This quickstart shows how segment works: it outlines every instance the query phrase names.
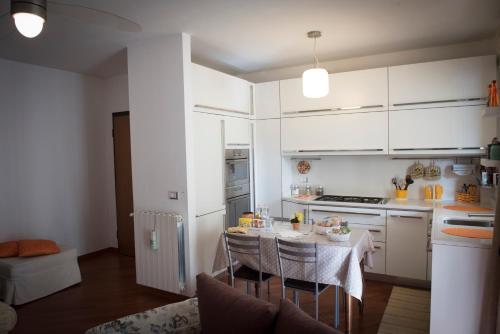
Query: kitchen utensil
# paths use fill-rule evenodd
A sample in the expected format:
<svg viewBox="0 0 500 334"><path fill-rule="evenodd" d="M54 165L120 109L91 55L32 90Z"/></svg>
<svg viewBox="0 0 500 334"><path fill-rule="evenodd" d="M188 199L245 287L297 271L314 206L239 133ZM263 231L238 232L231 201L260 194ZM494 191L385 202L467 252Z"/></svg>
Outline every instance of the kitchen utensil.
<svg viewBox="0 0 500 334"><path fill-rule="evenodd" d="M391 181L397 190L398 186L397 181L398 183L397 178L393 177L395 178L391 178L393 179Z"/></svg>
<svg viewBox="0 0 500 334"><path fill-rule="evenodd" d="M410 184L413 184L414 182L411 176L412 175L406 175L405 180L405 185L404 190L407 190Z"/></svg>

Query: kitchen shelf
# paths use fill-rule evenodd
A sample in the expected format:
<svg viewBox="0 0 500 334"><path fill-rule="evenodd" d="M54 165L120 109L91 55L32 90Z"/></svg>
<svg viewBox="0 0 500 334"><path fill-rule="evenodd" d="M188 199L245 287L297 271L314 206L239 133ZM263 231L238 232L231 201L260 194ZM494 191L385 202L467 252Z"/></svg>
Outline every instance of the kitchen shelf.
<svg viewBox="0 0 500 334"><path fill-rule="evenodd" d="M484 111L483 112L483 117L487 117L500 116L500 106L496 106L498 107L485 107Z"/></svg>
<svg viewBox="0 0 500 334"><path fill-rule="evenodd" d="M481 159L479 164L485 167L495 167L500 168L500 160L493 160L485 159Z"/></svg>

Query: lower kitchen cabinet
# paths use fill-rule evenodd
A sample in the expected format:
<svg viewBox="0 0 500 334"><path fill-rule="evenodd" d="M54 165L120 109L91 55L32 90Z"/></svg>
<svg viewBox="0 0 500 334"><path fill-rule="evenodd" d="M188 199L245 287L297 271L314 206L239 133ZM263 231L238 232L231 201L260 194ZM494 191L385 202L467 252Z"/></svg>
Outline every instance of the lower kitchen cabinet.
<svg viewBox="0 0 500 334"><path fill-rule="evenodd" d="M195 257L197 272L198 273L204 272L209 274L213 274L213 266L220 236L224 230L225 218L225 211L218 211L213 213L207 214L196 218L196 230Z"/></svg>
<svg viewBox="0 0 500 334"><path fill-rule="evenodd" d="M371 268L365 265L365 271L367 272L381 274L385 274L386 272L386 246L385 242L374 242L374 245L375 251L372 255L373 263L373 267Z"/></svg>
<svg viewBox="0 0 500 334"><path fill-rule="evenodd" d="M413 279L426 280L427 276L427 243L428 213L424 212L402 211L397 211L387 210L387 231L386 254L386 273L389 275Z"/></svg>

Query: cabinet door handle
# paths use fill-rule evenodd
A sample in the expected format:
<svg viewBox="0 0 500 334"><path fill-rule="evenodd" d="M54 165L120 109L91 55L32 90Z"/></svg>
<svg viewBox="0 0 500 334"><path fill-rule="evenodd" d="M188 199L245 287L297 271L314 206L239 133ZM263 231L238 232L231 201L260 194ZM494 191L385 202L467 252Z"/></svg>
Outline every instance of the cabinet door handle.
<svg viewBox="0 0 500 334"><path fill-rule="evenodd" d="M421 216L413 216L397 215L390 215L390 217L394 218L411 219L423 219L423 217Z"/></svg>
<svg viewBox="0 0 500 334"><path fill-rule="evenodd" d="M392 148L393 151L447 151L454 150L452 151L459 150L484 150L484 147L453 147L441 148L437 147L439 148Z"/></svg>
<svg viewBox="0 0 500 334"><path fill-rule="evenodd" d="M377 233L381 233L382 231L381 230L369 229L367 230L370 232Z"/></svg>
<svg viewBox="0 0 500 334"><path fill-rule="evenodd" d="M341 211L325 210L313 209L310 211L315 212L331 213L346 214L364 215L367 216L381 216L381 214L377 213L371 213L359 212Z"/></svg>
<svg viewBox="0 0 500 334"><path fill-rule="evenodd" d="M237 110L224 108L212 106L196 104L194 107L209 109L219 111L236 113L241 114L247 115L250 113L248 112Z"/></svg>
<svg viewBox="0 0 500 334"><path fill-rule="evenodd" d="M374 246L375 249L381 249L381 246Z"/></svg>
<svg viewBox="0 0 500 334"><path fill-rule="evenodd" d="M474 98L454 99L440 100L415 102L397 103L391 105L394 107L402 106L423 105L431 104L446 103L464 102L483 101L487 99L483 97L477 97L479 98Z"/></svg>

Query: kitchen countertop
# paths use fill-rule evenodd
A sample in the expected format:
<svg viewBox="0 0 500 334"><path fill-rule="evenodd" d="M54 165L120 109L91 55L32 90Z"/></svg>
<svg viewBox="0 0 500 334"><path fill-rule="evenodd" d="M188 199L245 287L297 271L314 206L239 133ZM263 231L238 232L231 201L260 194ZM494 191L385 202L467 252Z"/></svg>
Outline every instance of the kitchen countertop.
<svg viewBox="0 0 500 334"><path fill-rule="evenodd" d="M407 200L402 200L390 199L386 202L381 204L374 204L356 203L342 202L320 201L314 201L319 196L311 196L307 198L303 197L298 198L296 197L285 197L281 200L307 205L329 206L354 207L363 208L386 209L404 210L421 211L431 211L437 208L440 208L445 205L452 205L457 203L454 201L443 201L435 202L437 201L414 200L411 199Z"/></svg>
<svg viewBox="0 0 500 334"><path fill-rule="evenodd" d="M434 211L433 218L432 233L431 240L433 245L443 245L467 247L486 248L491 248L492 244L492 239L484 239L470 238L450 235L442 232L443 228L458 227L462 227L474 229L493 230L493 227L477 227L450 225L443 224L443 219L451 218L469 220L490 221L494 221L494 217L476 217L472 218L468 216L470 212L450 210L443 208L436 208ZM473 212L477 214L494 214L494 210L490 212Z"/></svg>

